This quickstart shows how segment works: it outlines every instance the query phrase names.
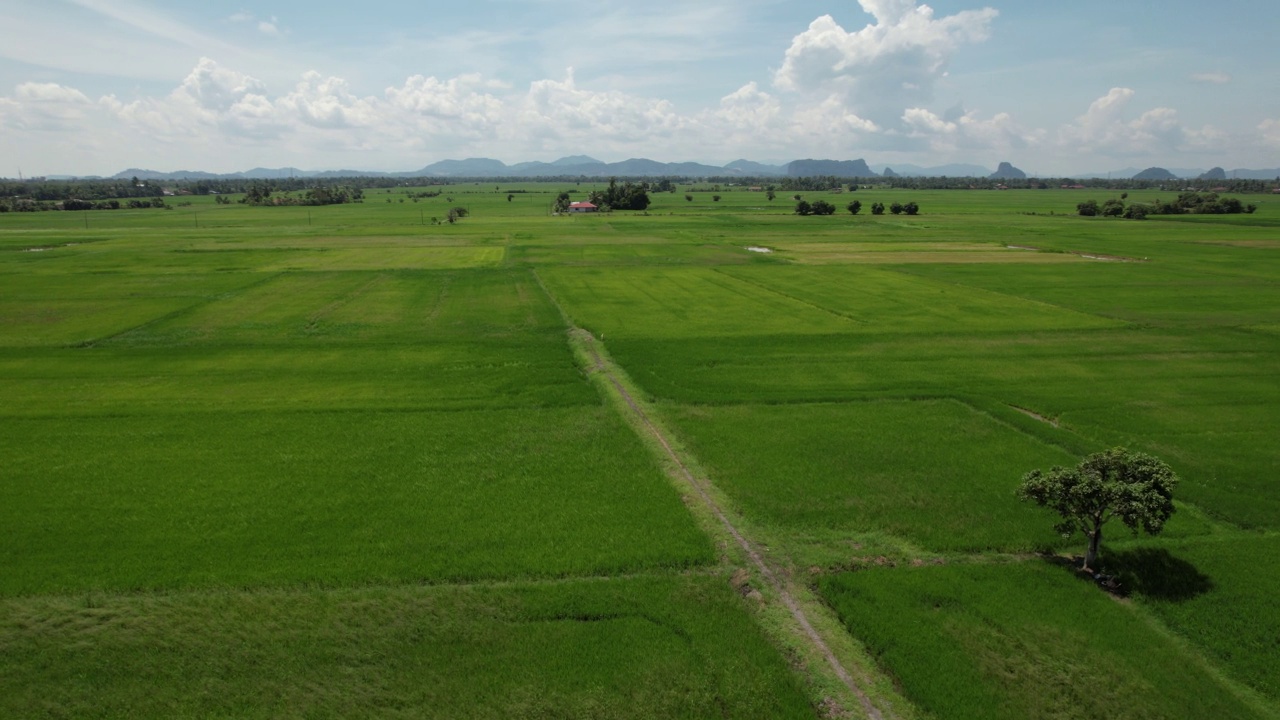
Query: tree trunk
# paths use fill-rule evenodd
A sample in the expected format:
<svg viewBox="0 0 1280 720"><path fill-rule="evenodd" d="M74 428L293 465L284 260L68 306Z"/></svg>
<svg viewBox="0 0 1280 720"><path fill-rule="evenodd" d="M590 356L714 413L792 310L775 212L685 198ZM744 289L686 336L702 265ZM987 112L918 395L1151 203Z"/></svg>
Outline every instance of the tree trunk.
<svg viewBox="0 0 1280 720"><path fill-rule="evenodd" d="M1093 571L1098 554L1100 544L1102 537L1102 528L1097 526L1089 536L1089 544L1083 566L1083 569Z"/></svg>

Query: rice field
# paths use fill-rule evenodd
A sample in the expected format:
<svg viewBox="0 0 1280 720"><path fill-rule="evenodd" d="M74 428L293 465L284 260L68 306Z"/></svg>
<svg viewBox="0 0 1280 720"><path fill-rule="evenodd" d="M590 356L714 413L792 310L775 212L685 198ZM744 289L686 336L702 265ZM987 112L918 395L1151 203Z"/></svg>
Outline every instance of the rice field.
<svg viewBox="0 0 1280 720"><path fill-rule="evenodd" d="M574 347L572 328L589 331L644 409L778 573L815 597L849 652L866 656L871 701L889 717L1280 717L1275 540L1280 529L1280 384L1278 201L1265 197L1256 216L1126 221L1073 217L1078 195L1067 191L961 192L857 191L862 202L918 201L920 217L795 217L790 202L741 189L683 185L642 212L555 218L547 210L559 191L585 196L589 183L459 184L423 199L404 188L368 192L364 204L320 208L221 206L199 196L172 210L0 215L0 706L8 717L853 717L779 627L776 597L764 594L643 428ZM1159 539L1109 531L1102 561L1128 591L1117 601L1065 567L1083 542L1054 535L1050 515L1015 500L1018 477L1117 444L1157 454L1179 471L1178 512ZM844 208L850 193L804 193ZM459 204L471 214L456 225L437 222Z"/></svg>

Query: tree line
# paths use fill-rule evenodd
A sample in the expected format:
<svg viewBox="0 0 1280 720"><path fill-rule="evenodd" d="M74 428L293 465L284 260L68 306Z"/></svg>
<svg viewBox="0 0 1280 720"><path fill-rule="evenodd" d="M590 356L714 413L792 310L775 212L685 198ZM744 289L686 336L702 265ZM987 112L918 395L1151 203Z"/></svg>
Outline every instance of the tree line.
<svg viewBox="0 0 1280 720"><path fill-rule="evenodd" d="M155 208L160 209L172 209L165 201L163 197L99 200L87 200L74 198L58 201L44 201L25 198L0 198L0 213L13 212L28 212L110 210Z"/></svg>
<svg viewBox="0 0 1280 720"><path fill-rule="evenodd" d="M1127 193L1118 198L1110 199L1101 204L1094 200L1088 200L1077 205L1078 215L1089 217L1121 217L1129 219L1142 219L1154 215L1205 214L1251 214L1257 211L1257 206L1253 204L1245 204L1235 197L1221 197L1215 193L1181 193L1175 201L1163 201L1158 199L1149 203L1130 203L1126 205Z"/></svg>
<svg viewBox="0 0 1280 720"><path fill-rule="evenodd" d="M339 185L318 185L308 189L298 197L287 193L283 195L273 195L272 187L268 183L259 182L251 185L239 203L257 206L320 206L363 202L364 197L363 190L358 187Z"/></svg>
<svg viewBox="0 0 1280 720"><path fill-rule="evenodd" d="M796 201L795 214L803 216L816 215L833 215L836 211L835 205L823 200L818 200L811 203L805 200L800 195L796 195L792 198ZM871 214L879 216L884 214L887 210L894 215L904 214L914 216L919 214L919 205L914 202L902 203L894 202L888 206L881 202L874 202L870 207ZM864 206L861 201L853 200L845 207L851 215L858 215Z"/></svg>

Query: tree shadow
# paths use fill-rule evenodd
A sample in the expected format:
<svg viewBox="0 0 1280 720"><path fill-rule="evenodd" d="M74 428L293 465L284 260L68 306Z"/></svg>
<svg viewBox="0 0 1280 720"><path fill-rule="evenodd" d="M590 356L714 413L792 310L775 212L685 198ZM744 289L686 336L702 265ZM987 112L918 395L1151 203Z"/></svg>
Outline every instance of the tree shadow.
<svg viewBox="0 0 1280 720"><path fill-rule="evenodd" d="M1202 573L1192 564L1174 556L1162 548L1140 548L1132 550L1106 553L1101 562L1102 570L1115 578L1127 594L1132 593L1154 600L1177 602L1186 601L1208 592L1214 588L1213 580Z"/></svg>
<svg viewBox="0 0 1280 720"><path fill-rule="evenodd" d="M1141 548L1127 551L1105 551L1099 558L1096 572L1082 570L1083 556L1068 557L1052 554L1042 555L1046 562L1072 572L1080 579L1095 584L1105 591L1120 597L1137 594L1152 600L1178 602L1188 600L1208 592L1215 587L1211 578L1203 574L1191 563L1173 556L1166 549Z"/></svg>

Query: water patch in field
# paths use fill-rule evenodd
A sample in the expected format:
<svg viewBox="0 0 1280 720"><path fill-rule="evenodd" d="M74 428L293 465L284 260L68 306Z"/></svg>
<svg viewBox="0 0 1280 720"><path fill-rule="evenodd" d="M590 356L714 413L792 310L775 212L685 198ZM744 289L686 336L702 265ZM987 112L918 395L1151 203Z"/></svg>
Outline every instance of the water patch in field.
<svg viewBox="0 0 1280 720"><path fill-rule="evenodd" d="M772 254L774 250L764 247L754 246L750 246L745 249L751 252L757 253L768 254Z"/></svg>

